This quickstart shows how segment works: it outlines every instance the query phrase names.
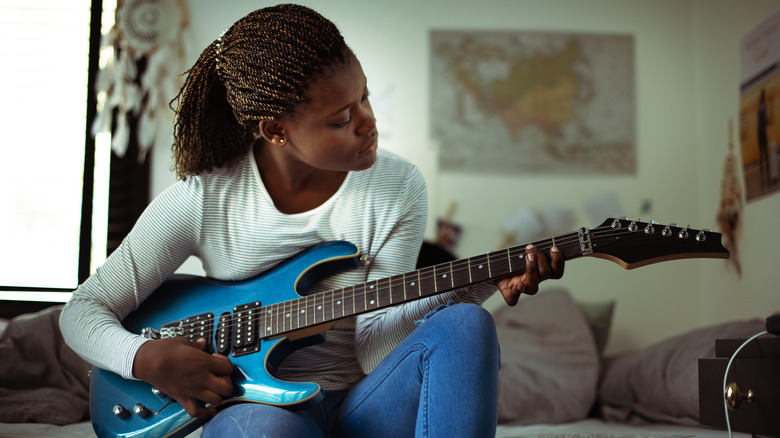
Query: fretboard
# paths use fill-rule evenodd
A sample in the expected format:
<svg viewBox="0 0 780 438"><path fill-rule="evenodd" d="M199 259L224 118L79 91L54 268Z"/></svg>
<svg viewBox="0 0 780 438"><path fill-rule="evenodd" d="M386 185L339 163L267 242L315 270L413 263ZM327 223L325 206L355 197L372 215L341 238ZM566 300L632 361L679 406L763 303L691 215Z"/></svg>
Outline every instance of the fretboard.
<svg viewBox="0 0 780 438"><path fill-rule="evenodd" d="M292 300L251 309L261 314L253 315L257 320L262 337L272 338L285 333L327 323L347 317L427 297L525 272L526 260L525 244L476 256L423 268L414 271L339 289L322 292ZM553 246L557 246L567 260L582 256L581 233L576 232L533 243L545 254Z"/></svg>

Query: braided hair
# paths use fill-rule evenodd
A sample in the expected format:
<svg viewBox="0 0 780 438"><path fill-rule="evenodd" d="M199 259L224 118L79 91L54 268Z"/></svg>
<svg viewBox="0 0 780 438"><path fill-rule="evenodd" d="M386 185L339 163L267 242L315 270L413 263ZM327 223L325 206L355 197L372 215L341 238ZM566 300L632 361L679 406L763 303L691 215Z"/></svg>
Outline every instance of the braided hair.
<svg viewBox="0 0 780 438"><path fill-rule="evenodd" d="M204 50L192 68L186 72L188 78L171 105L178 101L174 126L173 166L179 178L200 174L221 166L247 152L253 141L259 134L259 121L264 120L275 120L292 113L297 105L307 101L306 88L313 80L334 66L344 64L350 51L336 26L313 10L299 5L280 5L261 9L249 14L230 27L223 35Z"/></svg>

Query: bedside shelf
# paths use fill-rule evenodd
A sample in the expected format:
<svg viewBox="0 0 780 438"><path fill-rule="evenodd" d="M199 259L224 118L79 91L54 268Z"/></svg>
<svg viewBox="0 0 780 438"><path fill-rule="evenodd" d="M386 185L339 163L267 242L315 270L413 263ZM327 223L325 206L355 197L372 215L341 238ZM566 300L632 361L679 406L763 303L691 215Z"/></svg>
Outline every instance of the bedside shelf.
<svg viewBox="0 0 780 438"><path fill-rule="evenodd" d="M753 397L742 399L734 410L729 411L732 431L749 433L762 436L780 437L780 337L770 335L756 339L742 349L731 365L727 383L736 383L740 392L746 396L750 390ZM699 394L700 424L726 430L723 390L723 379L727 364L732 354L746 340L742 339L723 339L716 341L716 358L699 359L698 365L699 375Z"/></svg>

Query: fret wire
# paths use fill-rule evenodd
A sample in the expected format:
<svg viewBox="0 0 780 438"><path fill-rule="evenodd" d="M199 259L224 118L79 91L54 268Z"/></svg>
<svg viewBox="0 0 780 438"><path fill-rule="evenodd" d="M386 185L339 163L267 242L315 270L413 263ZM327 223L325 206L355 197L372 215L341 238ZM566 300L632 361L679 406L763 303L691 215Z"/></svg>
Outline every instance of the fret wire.
<svg viewBox="0 0 780 438"><path fill-rule="evenodd" d="M351 301L352 301L353 314L356 313L356 304L355 289L355 285L353 285L352 288L352 297Z"/></svg>
<svg viewBox="0 0 780 438"><path fill-rule="evenodd" d="M390 298L390 303L388 304L392 305L394 303L393 299L392 284L392 278L391 276L388 280L388 295Z"/></svg>
<svg viewBox="0 0 780 438"><path fill-rule="evenodd" d="M543 251L552 246L564 246L574 253L579 245L579 238L578 233L574 232L534 244ZM263 323L265 331L273 330L273 326L279 331L280 319L285 317L279 313L285 310L284 304L277 303L277 305L265 306L269 310L263 313ZM642 237L641 235L627 231L616 231L607 226L588 230L592 238L613 238L617 239L624 236L637 237ZM523 247L517 246L505 249L509 270L513 273L522 270L522 266L515 266L511 259L516 256L520 259L524 259ZM475 262L472 258L463 259L470 284L475 282L474 276ZM403 292L405 300L409 298L408 286L412 285L407 274L403 274L404 287ZM421 279L425 280L420 271L409 273L417 275L418 296L422 296L422 288L419 284ZM494 275L495 266L491 265L490 256L486 259L489 275ZM353 313L358 312L354 297L355 286L353 284ZM313 322L317 322L317 312L313 310ZM286 318L280 322L282 327L287 327ZM392 301L396 302L392 296L392 282L391 280L390 292ZM326 296L322 296L320 301L325 305ZM229 326L236 326L238 322L230 321ZM367 298L364 294L364 302L367 308ZM316 306L317 300L314 296L312 300ZM342 297L345 296L346 291L342 289ZM290 326L293 327L295 323L291 321ZM454 279L450 279L452 283L454 287ZM300 308L300 300L296 305ZM495 259L491 264L495 265ZM453 269L456 264L452 263ZM307 299L307 306L310 301ZM346 315L342 311L342 316ZM439 290L438 286L434 289ZM299 315L296 319L300 320Z"/></svg>

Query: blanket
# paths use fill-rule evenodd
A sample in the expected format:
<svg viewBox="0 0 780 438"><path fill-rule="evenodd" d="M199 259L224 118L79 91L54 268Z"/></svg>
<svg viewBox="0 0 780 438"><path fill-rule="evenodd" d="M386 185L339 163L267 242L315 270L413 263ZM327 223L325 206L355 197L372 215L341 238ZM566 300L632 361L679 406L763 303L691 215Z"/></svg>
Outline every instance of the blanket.
<svg viewBox="0 0 780 438"><path fill-rule="evenodd" d="M63 425L88 420L89 375L90 365L66 345L61 334L58 321L63 306L54 306L36 313L18 316L10 321L0 336L0 423L21 423L30 422Z"/></svg>

